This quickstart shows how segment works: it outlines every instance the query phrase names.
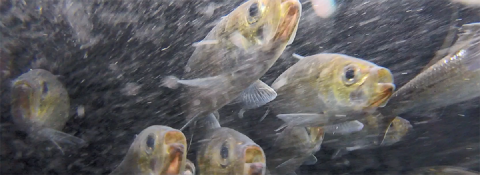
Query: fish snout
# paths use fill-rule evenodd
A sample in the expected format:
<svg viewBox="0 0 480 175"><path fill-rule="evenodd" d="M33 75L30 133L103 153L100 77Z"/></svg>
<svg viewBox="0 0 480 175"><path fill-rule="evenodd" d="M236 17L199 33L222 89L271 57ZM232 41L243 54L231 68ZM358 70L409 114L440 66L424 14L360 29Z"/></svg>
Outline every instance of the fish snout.
<svg viewBox="0 0 480 175"><path fill-rule="evenodd" d="M262 175L265 173L266 165L265 155L264 154L262 148L256 145L252 145L246 147L244 155L245 156L244 169L244 174L247 175Z"/></svg>
<svg viewBox="0 0 480 175"><path fill-rule="evenodd" d="M370 103L370 107L383 107L385 106L395 90L394 79L393 81L393 76L389 69L382 67L375 67L370 70L370 74L375 78L372 79L376 85L375 89L373 96Z"/></svg>
<svg viewBox="0 0 480 175"><path fill-rule="evenodd" d="M378 90L377 92L378 96L377 101L373 103L373 106L379 107L383 107L387 104L395 89L395 85L391 83L378 83Z"/></svg>
<svg viewBox="0 0 480 175"><path fill-rule="evenodd" d="M290 39L295 33L297 28L301 13L301 3L297 0L282 0L282 4L283 14L284 15L282 20L278 27L278 29L274 39L284 41L286 42L290 40Z"/></svg>
<svg viewBox="0 0 480 175"><path fill-rule="evenodd" d="M171 174L179 174L180 172L184 152L185 147L183 144L177 143L172 143L168 145L168 150L170 158L169 159L169 163L167 169L166 174L170 175Z"/></svg>
<svg viewBox="0 0 480 175"><path fill-rule="evenodd" d="M378 83L388 83L393 84L394 82L393 76L390 70L386 68L382 67L376 67L372 69L372 73L376 74L378 78Z"/></svg>
<svg viewBox="0 0 480 175"><path fill-rule="evenodd" d="M248 172L248 175L263 175L265 172L265 167L266 167L264 163L256 162L257 163L252 163L250 164L250 168Z"/></svg>

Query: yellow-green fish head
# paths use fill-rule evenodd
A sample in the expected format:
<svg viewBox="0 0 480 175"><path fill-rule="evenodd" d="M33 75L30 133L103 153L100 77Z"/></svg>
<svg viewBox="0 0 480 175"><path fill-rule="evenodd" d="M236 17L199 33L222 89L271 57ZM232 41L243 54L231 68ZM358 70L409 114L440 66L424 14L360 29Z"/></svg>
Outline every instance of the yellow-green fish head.
<svg viewBox="0 0 480 175"><path fill-rule="evenodd" d="M261 45L270 41L277 41L284 42L285 44L293 42L298 25L301 13L301 3L297 0L250 0L241 5L226 17L228 18L224 31L232 33L226 33L230 35L237 30L242 36L240 40L234 42L241 42L245 48L255 45Z"/></svg>
<svg viewBox="0 0 480 175"><path fill-rule="evenodd" d="M165 126L155 125L146 129L139 134L130 148L126 158L127 160L131 156L133 157L134 163L142 174L179 174L185 171L186 162L187 146L186 139L183 133L181 131Z"/></svg>
<svg viewBox="0 0 480 175"><path fill-rule="evenodd" d="M217 175L261 175L265 174L266 168L266 159L262 148L242 134L235 131L231 133L227 131L223 132L219 131L217 136L212 137L208 144L203 155L199 155L198 160L200 174Z"/></svg>
<svg viewBox="0 0 480 175"><path fill-rule="evenodd" d="M363 110L374 109L378 107L383 107L391 96L395 88L393 81L393 76L387 68L381 67L365 60L359 59L344 55L336 55L337 58L332 62L334 67L333 72L333 87L329 88L333 90L333 94L338 103L345 106L349 106L356 110Z"/></svg>
<svg viewBox="0 0 480 175"><path fill-rule="evenodd" d="M324 131L322 127L306 127L307 132L310 138L310 140L313 146L313 149L318 151L320 148L321 144L323 140L324 135Z"/></svg>
<svg viewBox="0 0 480 175"><path fill-rule="evenodd" d="M25 128L34 127L47 127L55 129L62 129L68 117L69 103L68 95L62 84L57 80L55 76L46 70L34 69L20 76L12 82L12 89L11 93L12 97L11 106L11 111L14 122Z"/></svg>

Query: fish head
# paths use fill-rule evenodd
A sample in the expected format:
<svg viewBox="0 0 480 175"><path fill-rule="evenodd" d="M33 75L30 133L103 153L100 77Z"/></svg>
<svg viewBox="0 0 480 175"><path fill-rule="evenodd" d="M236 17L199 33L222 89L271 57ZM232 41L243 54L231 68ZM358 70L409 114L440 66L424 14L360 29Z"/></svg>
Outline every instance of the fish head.
<svg viewBox="0 0 480 175"><path fill-rule="evenodd" d="M240 42L244 49L254 46L264 45L270 42L279 42L284 43L285 46L293 41L297 30L302 8L301 3L297 0L249 0L238 7L230 14L227 17L227 21L224 31L228 31L227 34L232 35L238 32L242 38ZM238 46L240 44L234 44Z"/></svg>
<svg viewBox="0 0 480 175"><path fill-rule="evenodd" d="M62 84L54 77L56 76L45 70L39 69L33 69L28 72L23 74L12 82L11 92L12 98L11 104L13 120L16 124L26 125L28 127L34 123L41 126L46 125L51 128L56 129L62 129L68 117L69 103L68 95ZM44 123L48 120L53 122L48 123ZM55 118L55 120L49 120L49 118Z"/></svg>
<svg viewBox="0 0 480 175"><path fill-rule="evenodd" d="M213 135L205 146L206 150L201 153L201 155L198 155L199 171L208 174L231 174L254 175L261 175L265 174L266 168L266 159L262 148L256 144L250 139L237 131L226 128L222 128L216 132L219 133Z"/></svg>
<svg viewBox="0 0 480 175"><path fill-rule="evenodd" d="M138 135L128 153L126 159L131 159L136 160L132 163L138 166L138 171L144 174L155 174L176 175L185 171L186 162L187 146L186 138L182 132L178 130L165 126L155 125L147 128Z"/></svg>
<svg viewBox="0 0 480 175"><path fill-rule="evenodd" d="M312 148L314 152L320 150L321 143L323 142L324 132L324 131L322 127L306 127L307 133L309 137L313 147Z"/></svg>
<svg viewBox="0 0 480 175"><path fill-rule="evenodd" d="M388 100L392 95L395 89L395 86L393 82L393 75L388 69L374 64L368 61L344 55L337 55L335 60L332 66L334 66L333 73L334 78L333 79L333 87L330 87L337 103L357 111L371 111L379 107L383 107L388 101Z"/></svg>
<svg viewBox="0 0 480 175"><path fill-rule="evenodd" d="M391 145L398 142L399 141L413 128L409 121L400 117L397 116L392 120L387 128L383 139L381 144L382 146L386 146Z"/></svg>

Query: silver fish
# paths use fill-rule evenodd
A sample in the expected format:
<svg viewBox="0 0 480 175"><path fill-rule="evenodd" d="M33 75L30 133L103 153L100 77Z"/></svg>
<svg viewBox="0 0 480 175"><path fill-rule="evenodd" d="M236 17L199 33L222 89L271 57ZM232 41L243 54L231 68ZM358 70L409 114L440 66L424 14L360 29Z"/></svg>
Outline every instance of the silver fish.
<svg viewBox="0 0 480 175"><path fill-rule="evenodd" d="M480 97L480 23L472 23L463 25L457 41L450 49L451 53L415 77L393 94L388 105L384 108L379 110L386 115L396 115L416 110L431 110Z"/></svg>

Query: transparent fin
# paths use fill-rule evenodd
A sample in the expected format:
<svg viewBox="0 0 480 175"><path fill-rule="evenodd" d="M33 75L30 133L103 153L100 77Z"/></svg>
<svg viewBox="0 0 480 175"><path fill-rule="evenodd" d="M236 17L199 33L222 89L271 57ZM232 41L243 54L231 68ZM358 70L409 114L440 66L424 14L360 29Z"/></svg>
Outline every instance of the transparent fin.
<svg viewBox="0 0 480 175"><path fill-rule="evenodd" d="M219 41L217 40L201 40L203 41L196 42L191 45L194 47L198 47L204 45L214 45L219 43Z"/></svg>
<svg viewBox="0 0 480 175"><path fill-rule="evenodd" d="M282 168L282 167L286 167L287 168L296 162L301 161L297 158L292 158L284 162L276 167L276 173L277 173L281 172ZM295 175L297 174L293 171L289 172L282 172L282 174L289 175Z"/></svg>
<svg viewBox="0 0 480 175"><path fill-rule="evenodd" d="M321 126L328 122L328 120L323 114L309 113L294 113L290 114L280 114L276 116L288 124L287 125L291 126L295 126L312 127Z"/></svg>
<svg viewBox="0 0 480 175"><path fill-rule="evenodd" d="M64 144L76 145L81 146L85 145L86 143L84 140L69 134L63 132L48 128L44 128L38 132L38 134L44 137L54 141L57 143Z"/></svg>
<svg viewBox="0 0 480 175"><path fill-rule="evenodd" d="M240 94L237 98L232 101L232 103L241 103L241 108L244 109L252 109L257 108L264 105L273 100L276 98L277 94L272 88L263 82L259 80L257 80Z"/></svg>
<svg viewBox="0 0 480 175"><path fill-rule="evenodd" d="M230 38L229 38L231 43L232 43L236 46L240 48L247 49L249 47L249 43L248 39L243 36L240 32L236 31L235 32L231 34Z"/></svg>
<svg viewBox="0 0 480 175"><path fill-rule="evenodd" d="M323 128L325 133L332 134L339 134L343 135L344 134L348 134L352 133L357 132L363 129L364 126L365 125L357 120L353 120L355 121L351 121L333 125L324 126Z"/></svg>
<svg viewBox="0 0 480 175"><path fill-rule="evenodd" d="M45 129L42 129L38 132L36 134L44 139L51 141L64 155L63 146L60 145L80 146L79 147L86 145L86 143L84 140L69 134L63 132L48 128L43 128Z"/></svg>
<svg viewBox="0 0 480 175"><path fill-rule="evenodd" d="M338 151L337 149L333 155L332 155L331 159L336 159L341 157L347 154L348 152L347 150L343 149L338 149Z"/></svg>
<svg viewBox="0 0 480 175"><path fill-rule="evenodd" d="M313 155L311 155L307 157L303 164L304 165L315 165L317 162L317 158Z"/></svg>
<svg viewBox="0 0 480 175"><path fill-rule="evenodd" d="M211 113L207 115L207 116L199 118L195 123L195 127L198 128L204 128L204 131L207 131L212 129L219 128L221 127L217 118L214 113Z"/></svg>
<svg viewBox="0 0 480 175"><path fill-rule="evenodd" d="M306 57L299 55L295 53L293 53L292 56L297 59L300 60Z"/></svg>
<svg viewBox="0 0 480 175"><path fill-rule="evenodd" d="M215 86L222 85L227 82L226 77L221 75L217 76L210 77L185 80L177 80L177 84L178 83L189 86L201 88L212 88Z"/></svg>

